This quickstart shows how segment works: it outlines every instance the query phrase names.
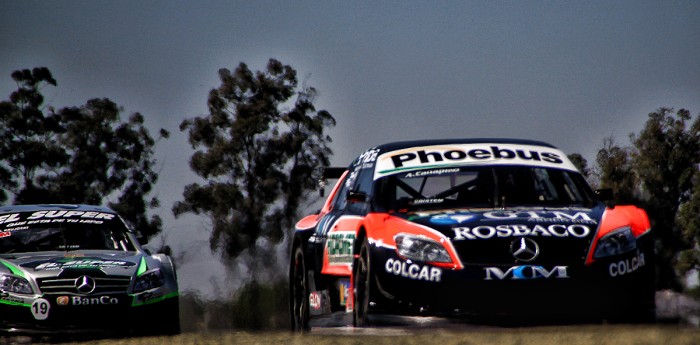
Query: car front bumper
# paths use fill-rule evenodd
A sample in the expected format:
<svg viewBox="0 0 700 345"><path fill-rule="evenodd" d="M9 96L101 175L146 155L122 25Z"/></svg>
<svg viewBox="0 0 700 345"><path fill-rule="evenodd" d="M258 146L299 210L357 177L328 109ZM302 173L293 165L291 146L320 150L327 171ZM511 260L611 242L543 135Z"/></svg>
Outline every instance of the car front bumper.
<svg viewBox="0 0 700 345"><path fill-rule="evenodd" d="M119 294L92 296L62 295L47 295L32 297L26 297L6 294L0 298L0 332L15 334L45 334L49 335L116 332L122 334L147 331L151 325L156 327L168 313L177 313L179 309L178 293L161 294L156 298L149 298L145 300L140 296Z"/></svg>
<svg viewBox="0 0 700 345"><path fill-rule="evenodd" d="M639 250L617 257L597 261L587 266L582 263L577 265L568 264L541 266L534 264L484 265L471 265L465 262L463 268L455 270L405 260L397 256L394 250L383 248L373 248L372 272L374 280L372 286L370 310L376 313L392 313L426 315L537 316L597 316L606 317L641 312L654 308L654 278L653 255Z"/></svg>

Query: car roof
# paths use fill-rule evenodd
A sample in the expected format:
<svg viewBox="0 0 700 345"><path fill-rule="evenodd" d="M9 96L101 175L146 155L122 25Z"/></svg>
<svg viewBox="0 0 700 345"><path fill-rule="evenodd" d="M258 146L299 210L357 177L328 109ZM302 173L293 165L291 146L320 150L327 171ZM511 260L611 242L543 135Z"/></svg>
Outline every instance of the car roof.
<svg viewBox="0 0 700 345"><path fill-rule="evenodd" d="M107 207L95 205L75 204L29 204L25 205L12 205L0 206L0 213L21 212L29 212L43 210L41 211L64 210L83 211L88 212L87 211L109 213L116 213L115 211Z"/></svg>
<svg viewBox="0 0 700 345"><path fill-rule="evenodd" d="M550 144L542 141L525 139L505 138L456 138L454 139L429 139L423 140L403 141L391 142L376 146L375 149L379 149L381 152L385 152L403 149L413 147L437 145L456 144L480 144L484 143L495 144L513 144L539 146L553 148L558 148Z"/></svg>

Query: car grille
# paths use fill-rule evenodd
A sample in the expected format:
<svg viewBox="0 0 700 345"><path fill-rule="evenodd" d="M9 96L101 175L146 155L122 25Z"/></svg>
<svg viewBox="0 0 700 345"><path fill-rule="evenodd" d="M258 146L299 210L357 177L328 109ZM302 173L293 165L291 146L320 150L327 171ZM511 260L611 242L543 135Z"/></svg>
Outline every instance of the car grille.
<svg viewBox="0 0 700 345"><path fill-rule="evenodd" d="M465 264L490 265L504 265L517 263L511 251L512 242L518 239L517 236L505 239L474 240L472 241L455 241L454 246L461 261ZM584 240L572 238L528 237L535 241L539 247L539 254L536 259L531 262L531 264L560 265L580 265L584 263L586 255L590 245L590 240Z"/></svg>
<svg viewBox="0 0 700 345"><path fill-rule="evenodd" d="M40 290L44 293L62 293L81 294L76 287L76 281L80 278L44 278L37 281ZM93 277L95 284L95 288L90 294L125 293L129 286L131 278L129 277Z"/></svg>

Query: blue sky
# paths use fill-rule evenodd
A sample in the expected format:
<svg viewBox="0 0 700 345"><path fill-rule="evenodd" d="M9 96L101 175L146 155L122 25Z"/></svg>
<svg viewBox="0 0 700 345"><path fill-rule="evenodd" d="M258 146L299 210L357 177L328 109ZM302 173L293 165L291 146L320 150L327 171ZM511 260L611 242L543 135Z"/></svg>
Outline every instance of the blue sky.
<svg viewBox="0 0 700 345"><path fill-rule="evenodd" d="M59 85L43 89L48 104L58 107L83 105L90 98L107 97L124 107L125 113L142 112L154 136L160 127L171 131L171 138L157 147L156 153L162 169L156 192L161 201L166 230L165 241L199 254L181 266L183 288L213 290L201 273L220 269L206 252L208 234L193 232L206 222L192 217L173 219L169 209L180 198L185 185L198 180L187 168L192 151L178 126L183 119L206 114L207 92L218 85L217 69L233 69L242 61L255 71L263 68L270 57L296 68L301 81L320 90L316 108L328 110L338 122L331 132L334 165L345 165L367 147L390 141L450 137L510 137L546 140L568 153L581 153L592 164L604 138L612 135L621 144L628 144L628 134L640 131L649 113L661 107L687 108L696 116L700 111L700 1L192 1L0 1L0 98L7 99L16 86L9 76L16 69L48 66Z"/></svg>

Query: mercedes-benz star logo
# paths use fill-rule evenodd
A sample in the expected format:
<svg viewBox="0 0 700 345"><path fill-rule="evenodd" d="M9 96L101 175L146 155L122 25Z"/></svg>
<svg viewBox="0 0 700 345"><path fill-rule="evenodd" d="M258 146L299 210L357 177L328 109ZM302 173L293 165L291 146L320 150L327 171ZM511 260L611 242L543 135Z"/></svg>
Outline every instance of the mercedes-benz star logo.
<svg viewBox="0 0 700 345"><path fill-rule="evenodd" d="M75 284L76 289L81 293L86 294L88 294L94 291L95 287L95 281L90 277L86 276L82 276L78 278L77 277Z"/></svg>
<svg viewBox="0 0 700 345"><path fill-rule="evenodd" d="M511 244L511 252L514 258L521 261L525 262L529 262L535 259L539 254L539 247L535 241L529 238L522 237L519 239L514 240Z"/></svg>

